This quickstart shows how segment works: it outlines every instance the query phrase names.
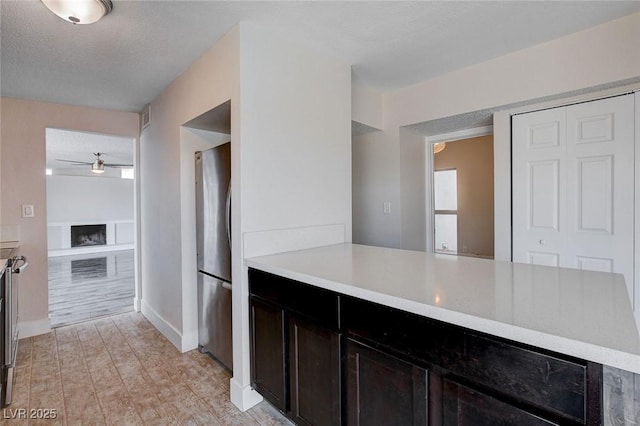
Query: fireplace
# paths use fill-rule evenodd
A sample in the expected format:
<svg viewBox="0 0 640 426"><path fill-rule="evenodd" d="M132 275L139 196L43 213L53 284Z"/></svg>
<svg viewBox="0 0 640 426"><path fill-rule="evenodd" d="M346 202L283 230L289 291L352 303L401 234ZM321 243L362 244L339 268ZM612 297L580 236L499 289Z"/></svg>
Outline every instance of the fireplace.
<svg viewBox="0 0 640 426"><path fill-rule="evenodd" d="M100 245L106 245L107 236L106 235L106 224L100 224L96 225L83 225L71 226L71 247L91 246Z"/></svg>

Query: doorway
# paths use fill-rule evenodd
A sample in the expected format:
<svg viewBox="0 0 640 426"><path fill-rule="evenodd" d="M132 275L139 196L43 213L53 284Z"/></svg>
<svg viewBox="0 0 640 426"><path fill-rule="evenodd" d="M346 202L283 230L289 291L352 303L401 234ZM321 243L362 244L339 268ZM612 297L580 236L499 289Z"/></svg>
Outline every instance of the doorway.
<svg viewBox="0 0 640 426"><path fill-rule="evenodd" d="M438 253L486 258L494 258L494 189L493 166L493 135L485 135L465 139L443 142L432 143L430 151L433 167L432 186L433 202L431 238L434 242L434 251Z"/></svg>
<svg viewBox="0 0 640 426"><path fill-rule="evenodd" d="M51 326L57 327L134 310L134 301L136 285L136 235L134 149L136 139L60 129L46 129L47 162L47 235L49 295L49 314Z"/></svg>

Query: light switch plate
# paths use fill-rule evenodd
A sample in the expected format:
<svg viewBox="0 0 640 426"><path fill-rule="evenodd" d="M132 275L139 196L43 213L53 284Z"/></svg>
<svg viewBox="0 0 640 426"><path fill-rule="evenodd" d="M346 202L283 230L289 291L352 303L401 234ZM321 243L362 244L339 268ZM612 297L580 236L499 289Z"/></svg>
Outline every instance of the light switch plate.
<svg viewBox="0 0 640 426"><path fill-rule="evenodd" d="M34 206L32 205L22 205L22 217L25 218L30 218L34 217Z"/></svg>

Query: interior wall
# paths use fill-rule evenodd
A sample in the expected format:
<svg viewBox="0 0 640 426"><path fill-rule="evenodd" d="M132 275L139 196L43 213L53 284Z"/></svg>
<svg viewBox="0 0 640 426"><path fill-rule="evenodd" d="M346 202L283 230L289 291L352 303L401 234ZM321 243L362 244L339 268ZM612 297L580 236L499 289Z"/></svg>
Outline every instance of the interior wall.
<svg viewBox="0 0 640 426"><path fill-rule="evenodd" d="M241 49L241 85L242 89L241 112L241 210L242 256L254 251L255 235L269 236L260 246L264 254L298 248L302 239L308 247L325 243L320 234L328 227L342 229L334 242L351 241L351 71L348 65L275 36L257 26L243 25ZM234 328L234 377L232 381L232 402L239 389L249 385L249 333L248 285L245 271L234 270L233 316Z"/></svg>
<svg viewBox="0 0 640 426"><path fill-rule="evenodd" d="M46 128L58 128L115 135L137 139L139 135L139 118L136 114L8 98L2 98L0 111L2 124L0 132L2 153L0 166L2 203L0 214L0 224L19 226L20 250L29 260L30 267L21 278L19 304L21 338L50 331L48 315L48 291L46 177ZM21 204L32 204L36 215L32 218L21 218Z"/></svg>
<svg viewBox="0 0 640 426"><path fill-rule="evenodd" d="M358 244L401 248L399 221L393 219L400 210L400 197L397 191L399 186L398 161L395 162L396 168L389 164L389 159L398 158L397 146L389 143L383 132L379 131L352 137L352 188L353 242ZM384 213L384 202L392 203L389 215Z"/></svg>
<svg viewBox="0 0 640 426"><path fill-rule="evenodd" d="M68 223L74 222L83 223L94 221L133 221L134 197L134 181L130 179L92 177L74 176L61 176L51 175L46 177L47 215L48 224L57 222Z"/></svg>
<svg viewBox="0 0 640 426"><path fill-rule="evenodd" d="M246 232L340 223L344 223L346 236L351 237L351 73L348 65L275 37L260 29L248 26L243 33L241 82L242 90L242 192L242 231Z"/></svg>
<svg viewBox="0 0 640 426"><path fill-rule="evenodd" d="M401 201L400 210L402 248L413 250L426 251L427 245L427 227L429 223L426 218L427 200L427 191L425 186L426 164L426 144L424 136L417 133L407 128L399 128L400 146L400 187Z"/></svg>
<svg viewBox="0 0 640 426"><path fill-rule="evenodd" d="M352 85L352 94L351 98L352 106L352 120L369 126L377 129L381 129L383 125L382 100L382 93L372 89L356 85Z"/></svg>
<svg viewBox="0 0 640 426"><path fill-rule="evenodd" d="M458 206L457 215L458 219L457 232L458 238L457 242L458 252L473 255L494 257L494 196L493 185L494 181L493 164L493 135L479 137L461 140L447 143L445 149L434 156L434 170L456 169L458 185ZM464 247L468 248L465 253Z"/></svg>
<svg viewBox="0 0 640 426"><path fill-rule="evenodd" d="M145 219L141 224L141 261L142 285L141 308L146 317L177 347L183 350L193 349L193 335L197 336L197 327L194 327L192 310L196 303L195 295L196 281L183 281L183 262L190 252L183 253L183 247L196 244L193 234L183 231L182 208L183 162L193 161L193 154L189 155L181 146L181 125L231 99L232 103L232 135L239 135L238 128L233 126L238 114L234 109L239 93L239 28L234 28L166 88L151 104L151 123L141 132L140 149L141 164L140 176L143 186L141 197L141 214ZM232 157L237 155L239 137L232 144ZM190 234L194 241L185 240ZM234 215L233 220L239 220L239 216ZM239 235L235 234L231 237L237 239Z"/></svg>
<svg viewBox="0 0 640 426"><path fill-rule="evenodd" d="M383 133L375 136L378 142L367 147L378 153L368 153L359 167L375 169L378 176L394 186L392 193L403 194L401 179L420 175L422 166L415 162L402 160L400 128L408 125L558 94L640 77L640 55L635 54L640 36L640 12L586 30L440 76L412 86L382 94ZM497 259L510 260L510 241L506 238L510 233L510 205L502 191L511 190L501 168L510 161L509 147L499 143L494 151L494 166L496 170L496 184L495 210L495 254ZM400 211L404 217L393 211L388 219L397 222L390 227L396 231L395 235L388 235L381 244L393 247L401 237L400 233L411 232L412 225L401 221L408 216L421 223L427 221L426 217L415 219L421 214L409 215L402 205ZM389 190L385 187L364 194L364 203L380 200ZM378 223L371 223L367 229L362 229L358 233L373 233ZM386 156L386 162L375 162L381 156Z"/></svg>

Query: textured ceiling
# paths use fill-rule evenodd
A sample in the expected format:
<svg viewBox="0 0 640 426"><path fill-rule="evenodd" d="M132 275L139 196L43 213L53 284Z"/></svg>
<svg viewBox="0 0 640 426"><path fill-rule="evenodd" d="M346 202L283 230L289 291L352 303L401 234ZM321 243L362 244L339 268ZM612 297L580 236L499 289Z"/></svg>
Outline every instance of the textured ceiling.
<svg viewBox="0 0 640 426"><path fill-rule="evenodd" d="M277 2L265 1L114 1L114 11L96 24L74 26L56 17L38 0L2 0L0 4L1 68L1 92L3 96L138 112L224 34L241 21L251 21L306 46L333 56L353 66L354 81L358 84L384 90L405 86L460 68L587 28L640 10L640 2L596 1L560 2L530 1L449 1L445 2L425 1L330 2L320 1Z"/></svg>

